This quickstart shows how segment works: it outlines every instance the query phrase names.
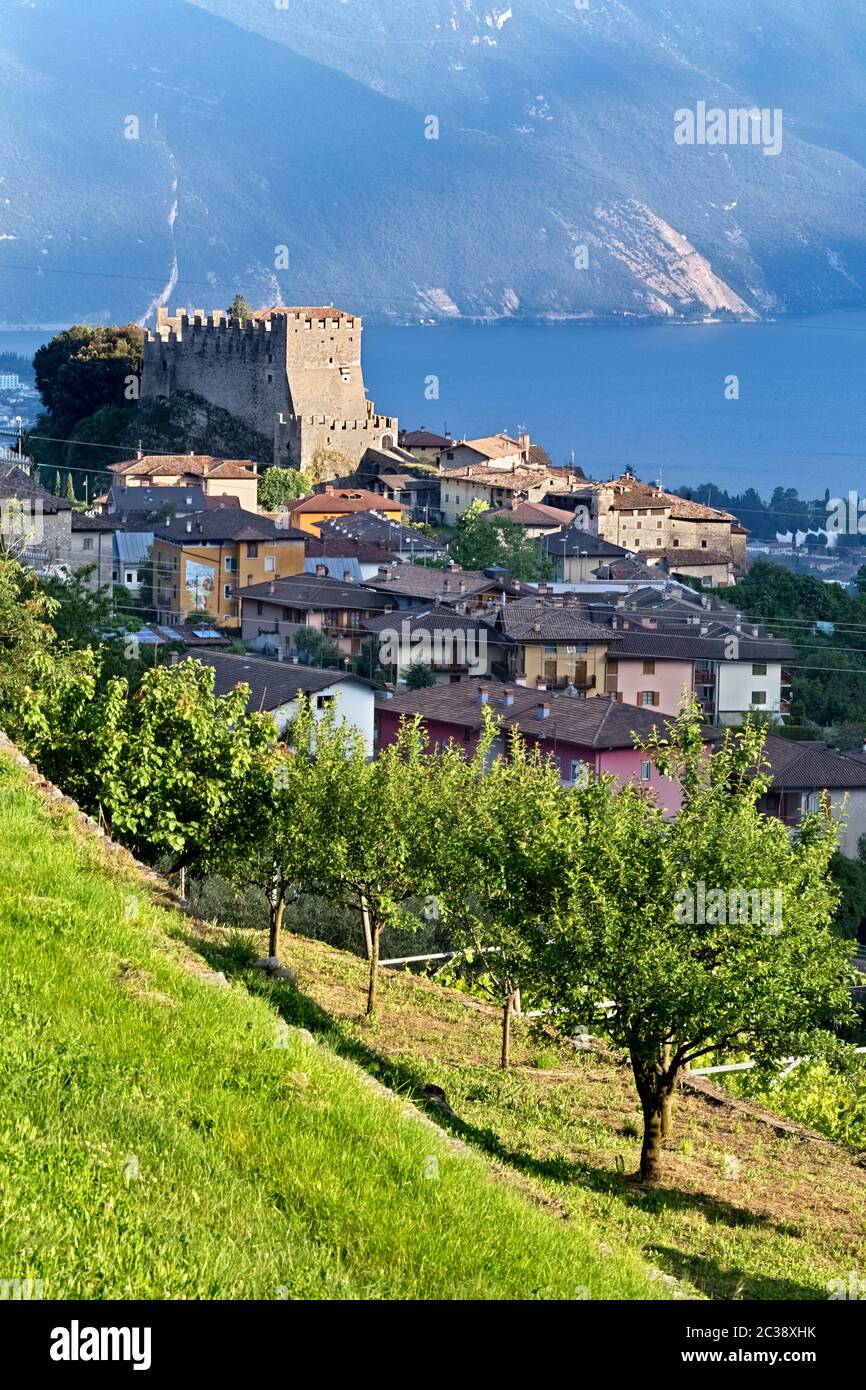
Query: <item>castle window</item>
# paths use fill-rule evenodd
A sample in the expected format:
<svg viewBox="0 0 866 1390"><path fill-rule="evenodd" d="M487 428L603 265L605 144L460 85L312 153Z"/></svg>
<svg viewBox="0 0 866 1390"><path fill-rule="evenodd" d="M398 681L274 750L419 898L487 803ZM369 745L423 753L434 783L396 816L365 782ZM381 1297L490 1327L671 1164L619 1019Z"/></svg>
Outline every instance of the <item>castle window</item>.
<svg viewBox="0 0 866 1390"><path fill-rule="evenodd" d="M274 376L273 371L268 371L266 375L267 384L273 384Z"/></svg>

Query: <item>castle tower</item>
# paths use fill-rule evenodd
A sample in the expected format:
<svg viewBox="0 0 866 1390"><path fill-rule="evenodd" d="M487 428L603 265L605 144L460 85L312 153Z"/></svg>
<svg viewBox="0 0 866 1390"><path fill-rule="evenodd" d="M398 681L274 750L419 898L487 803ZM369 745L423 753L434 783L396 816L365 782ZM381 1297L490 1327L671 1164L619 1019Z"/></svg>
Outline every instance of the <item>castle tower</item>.
<svg viewBox="0 0 866 1390"><path fill-rule="evenodd" d="M206 317L202 310L179 309L171 316L165 308L158 309L155 329L146 333L141 398L169 397L177 390L189 391L229 411L272 442L274 464L300 468L318 480L354 471L368 447L388 448L397 441L398 419L377 414L366 397L361 364L361 318L330 306L295 307L277 306L257 311L242 325L218 310Z"/></svg>

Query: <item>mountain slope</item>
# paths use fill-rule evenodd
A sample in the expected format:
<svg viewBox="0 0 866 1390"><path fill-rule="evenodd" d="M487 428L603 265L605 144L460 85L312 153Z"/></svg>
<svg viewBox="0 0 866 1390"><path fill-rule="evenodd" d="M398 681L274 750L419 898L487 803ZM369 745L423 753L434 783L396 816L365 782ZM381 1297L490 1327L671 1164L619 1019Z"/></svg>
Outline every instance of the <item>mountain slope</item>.
<svg viewBox="0 0 866 1390"><path fill-rule="evenodd" d="M494 1177L488 1165L436 1133L410 1106L378 1091L368 1076L278 1017L279 994L258 1000L214 975L180 942L191 927L126 855L110 852L57 807L48 808L4 745L0 750L0 1013L4 1042L0 1063L0 1255L8 1279L41 1281L45 1299L570 1299L582 1295L603 1298L662 1298L668 1292L626 1248L602 1250L591 1222L561 1220Z"/></svg>
<svg viewBox="0 0 866 1390"><path fill-rule="evenodd" d="M557 0L294 0L285 8L247 0L8 0L0 25L0 113L10 137L0 184L0 319L8 324L82 317L144 317L158 298L205 307L226 304L237 288L256 300L341 301L387 321L456 316L696 316L721 311L742 317L864 303L866 292L866 13L852 0L735 0L708 13L705 0L593 0L588 10ZM784 139L775 158L754 147L688 147L674 143L674 112L697 104L782 108ZM123 138L129 116L139 119L139 140Z"/></svg>

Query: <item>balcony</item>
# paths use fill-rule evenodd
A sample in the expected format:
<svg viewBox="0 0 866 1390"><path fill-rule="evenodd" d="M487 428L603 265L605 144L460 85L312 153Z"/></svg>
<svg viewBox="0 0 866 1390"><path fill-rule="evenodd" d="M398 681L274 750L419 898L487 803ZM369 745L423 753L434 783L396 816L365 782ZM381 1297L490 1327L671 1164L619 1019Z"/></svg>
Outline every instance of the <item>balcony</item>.
<svg viewBox="0 0 866 1390"><path fill-rule="evenodd" d="M596 684L596 678L594 674L579 674L575 675L545 676L542 679L547 689L553 691L562 691L570 684L579 691L586 691L594 689Z"/></svg>

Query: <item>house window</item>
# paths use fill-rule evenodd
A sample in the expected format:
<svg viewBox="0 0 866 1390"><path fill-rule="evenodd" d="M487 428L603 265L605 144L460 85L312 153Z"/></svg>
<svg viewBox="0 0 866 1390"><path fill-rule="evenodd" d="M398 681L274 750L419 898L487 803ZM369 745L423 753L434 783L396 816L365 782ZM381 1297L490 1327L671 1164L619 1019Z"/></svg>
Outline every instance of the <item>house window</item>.
<svg viewBox="0 0 866 1390"><path fill-rule="evenodd" d="M643 662L643 675L655 675L655 660L647 660Z"/></svg>
<svg viewBox="0 0 866 1390"><path fill-rule="evenodd" d="M444 501L447 503L450 501L450 497L448 493L446 492Z"/></svg>
<svg viewBox="0 0 866 1390"><path fill-rule="evenodd" d="M83 547L82 547L84 551L93 551L93 537L84 537L83 540Z"/></svg>
<svg viewBox="0 0 866 1390"><path fill-rule="evenodd" d="M247 558L258 558L258 544L253 542L247 542L246 552Z"/></svg>
<svg viewBox="0 0 866 1390"><path fill-rule="evenodd" d="M763 690L758 690L751 693L751 704L757 706L761 706L767 703L767 693Z"/></svg>
<svg viewBox="0 0 866 1390"><path fill-rule="evenodd" d="M556 644L544 644L544 651L545 655L557 655L557 648Z"/></svg>
<svg viewBox="0 0 866 1390"><path fill-rule="evenodd" d="M334 696L332 693L327 695L317 695L316 700L316 708L319 710L323 710L334 705Z"/></svg>
<svg viewBox="0 0 866 1390"><path fill-rule="evenodd" d="M752 672L753 676L763 676L767 675L767 667L766 663L753 663L752 668Z"/></svg>
<svg viewBox="0 0 866 1390"><path fill-rule="evenodd" d="M642 781L649 781L651 774L651 765L649 761L642 761L640 775Z"/></svg>
<svg viewBox="0 0 866 1390"><path fill-rule="evenodd" d="M464 726L463 731L463 741L467 742L471 740L473 730L468 726Z"/></svg>
<svg viewBox="0 0 866 1390"><path fill-rule="evenodd" d="M674 537L672 543L673 547L678 547L679 545L679 538Z"/></svg>
<svg viewBox="0 0 866 1390"><path fill-rule="evenodd" d="M610 674L618 674L618 659L607 659L607 669Z"/></svg>
<svg viewBox="0 0 866 1390"><path fill-rule="evenodd" d="M264 556L264 571L267 573L271 573L275 572L276 566L276 556Z"/></svg>
<svg viewBox="0 0 866 1390"><path fill-rule="evenodd" d="M661 529L662 527L662 520L657 520L656 525L657 529Z"/></svg>
<svg viewBox="0 0 866 1390"><path fill-rule="evenodd" d="M259 600L256 605L256 610L257 616L263 616L263 603Z"/></svg>
<svg viewBox="0 0 866 1390"><path fill-rule="evenodd" d="M238 567L238 562L236 558L226 555L224 563L225 572L230 573L237 573Z"/></svg>
<svg viewBox="0 0 866 1390"><path fill-rule="evenodd" d="M635 524L635 529L638 530L642 528L642 522L638 520Z"/></svg>
<svg viewBox="0 0 866 1390"><path fill-rule="evenodd" d="M701 547L703 548L707 548L707 541L702 539L701 543Z"/></svg>
<svg viewBox="0 0 866 1390"><path fill-rule="evenodd" d="M658 692L647 690L640 691L640 703L642 706L653 707L657 705L659 700Z"/></svg>
<svg viewBox="0 0 866 1390"><path fill-rule="evenodd" d="M232 586L228 583L224 583L224 599L229 600L231 597L231 588Z"/></svg>
<svg viewBox="0 0 866 1390"><path fill-rule="evenodd" d="M561 773L561 759L560 755L555 755L553 759L553 763L557 773Z"/></svg>

